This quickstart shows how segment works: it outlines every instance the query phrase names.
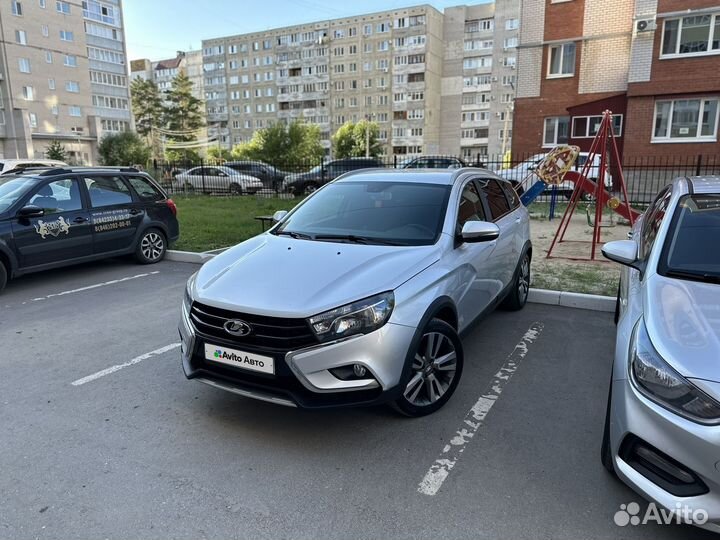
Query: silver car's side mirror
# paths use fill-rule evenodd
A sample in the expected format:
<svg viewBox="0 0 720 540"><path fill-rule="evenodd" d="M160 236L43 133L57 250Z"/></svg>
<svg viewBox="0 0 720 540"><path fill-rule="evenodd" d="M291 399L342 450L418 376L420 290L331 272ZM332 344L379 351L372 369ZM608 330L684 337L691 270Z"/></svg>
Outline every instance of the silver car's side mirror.
<svg viewBox="0 0 720 540"><path fill-rule="evenodd" d="M609 242L603 245L602 250L603 255L608 259L627 266L634 266L638 261L638 247L636 242L632 240L620 240Z"/></svg>
<svg viewBox="0 0 720 540"><path fill-rule="evenodd" d="M500 233L499 227L493 223L482 221L469 221L464 224L460 237L461 236L462 241L468 243L487 242L495 240L499 237Z"/></svg>
<svg viewBox="0 0 720 540"><path fill-rule="evenodd" d="M282 210L278 211L276 211L273 215L273 221L276 223L281 221L288 213L288 211Z"/></svg>

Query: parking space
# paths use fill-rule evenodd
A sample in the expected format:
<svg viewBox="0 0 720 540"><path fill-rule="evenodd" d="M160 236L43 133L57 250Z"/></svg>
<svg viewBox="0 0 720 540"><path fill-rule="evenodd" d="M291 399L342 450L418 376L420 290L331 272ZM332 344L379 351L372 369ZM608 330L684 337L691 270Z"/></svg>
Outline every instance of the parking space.
<svg viewBox="0 0 720 540"><path fill-rule="evenodd" d="M458 391L447 406L434 415L414 420L402 418L386 408L302 411L245 399L184 379L179 360L176 328L185 281L198 267L169 261L148 268L117 260L26 277L12 282L0 300L0 367L0 413L4 426L0 452L0 536L30 538L140 537L155 538L293 537L402 538L703 538L702 530L652 525L618 528L612 519L621 504L641 500L601 468L599 450L614 336L612 315L530 304L520 313L497 312L465 335L466 367Z"/></svg>

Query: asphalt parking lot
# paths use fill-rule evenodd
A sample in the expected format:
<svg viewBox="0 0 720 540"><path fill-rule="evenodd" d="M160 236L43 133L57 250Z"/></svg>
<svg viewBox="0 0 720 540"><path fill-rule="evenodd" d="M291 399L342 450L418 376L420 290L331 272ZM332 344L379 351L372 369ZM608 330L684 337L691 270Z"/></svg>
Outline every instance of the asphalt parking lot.
<svg viewBox="0 0 720 540"><path fill-rule="evenodd" d="M690 527L647 525L619 527L612 520L620 505L641 499L605 472L598 460L615 330L609 314L530 304L520 313L495 312L465 336L466 366L458 391L445 408L431 416L409 421L384 408L305 412L246 399L185 379L180 366L176 325L185 282L197 266L168 262L146 268L121 259L25 277L11 283L0 299L0 419L0 537L5 538L478 538L709 538L715 536Z"/></svg>

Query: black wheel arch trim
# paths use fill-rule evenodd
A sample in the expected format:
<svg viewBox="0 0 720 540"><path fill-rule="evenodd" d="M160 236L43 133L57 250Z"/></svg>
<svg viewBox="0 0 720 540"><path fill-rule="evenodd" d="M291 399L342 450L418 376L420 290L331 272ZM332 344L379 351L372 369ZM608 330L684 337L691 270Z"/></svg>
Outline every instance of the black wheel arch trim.
<svg viewBox="0 0 720 540"><path fill-rule="evenodd" d="M17 258L13 252L4 242L0 242L0 261L7 260L9 267L5 269L7 270L7 278L9 279L14 276L18 270L19 264Z"/></svg>

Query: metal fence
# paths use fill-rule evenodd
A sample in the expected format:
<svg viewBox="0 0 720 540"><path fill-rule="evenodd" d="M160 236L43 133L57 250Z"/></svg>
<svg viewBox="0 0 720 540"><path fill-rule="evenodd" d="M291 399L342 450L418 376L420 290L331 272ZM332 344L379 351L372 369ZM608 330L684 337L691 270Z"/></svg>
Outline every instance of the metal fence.
<svg viewBox="0 0 720 540"><path fill-rule="evenodd" d="M515 156L510 161L498 156L477 155L472 158L452 156L429 156L409 157L400 155L376 158L352 158L348 160L322 160L290 163L280 159L267 163L252 161L219 161L209 160L166 162L155 161L149 171L169 193L201 193L233 195L256 194L267 197L285 197L305 193L326 183L354 168L380 167L392 169L409 168L453 168L461 166L481 167L495 172L508 179L527 187L537 180L532 171L534 165L542 159L542 154ZM683 176L720 175L720 155L700 155L631 157L623 162L623 171L631 203L638 206L648 205L660 189L675 178ZM611 167L613 185L609 190L617 192L620 187L616 168ZM537 200L550 201L551 190L546 190ZM561 194L569 197L571 186L563 185L560 190ZM573 168L581 171L584 160L580 158Z"/></svg>

